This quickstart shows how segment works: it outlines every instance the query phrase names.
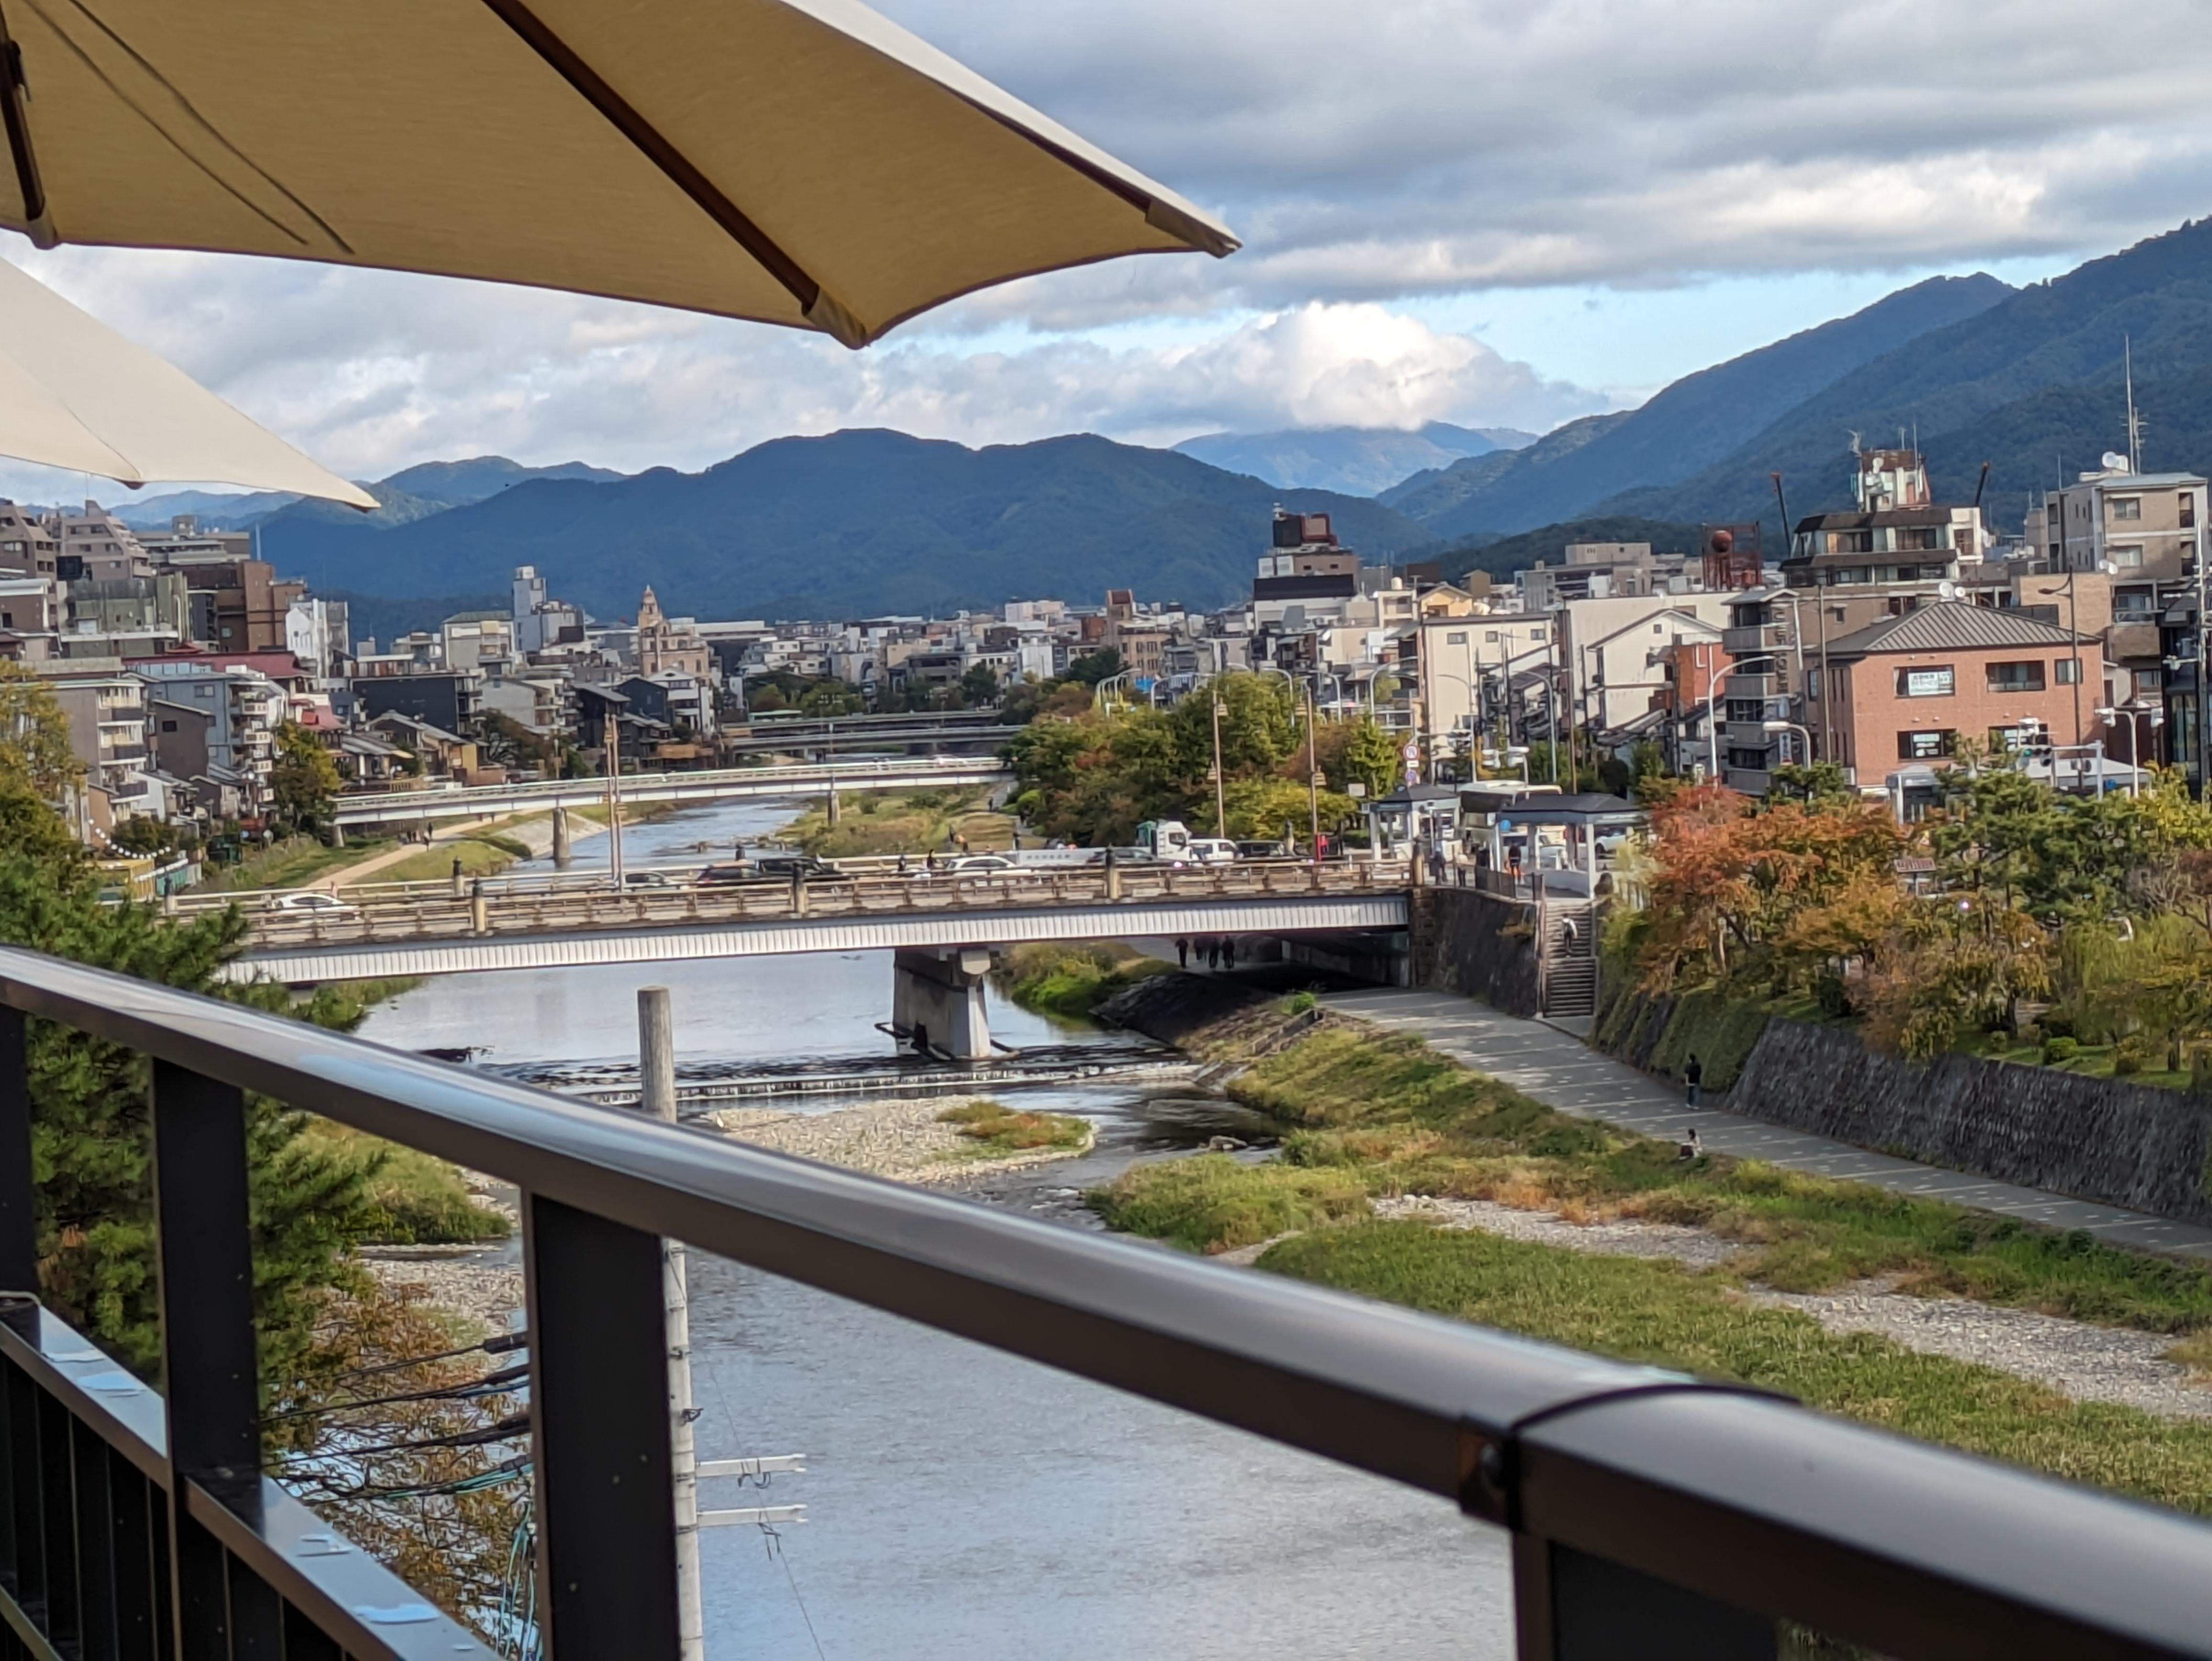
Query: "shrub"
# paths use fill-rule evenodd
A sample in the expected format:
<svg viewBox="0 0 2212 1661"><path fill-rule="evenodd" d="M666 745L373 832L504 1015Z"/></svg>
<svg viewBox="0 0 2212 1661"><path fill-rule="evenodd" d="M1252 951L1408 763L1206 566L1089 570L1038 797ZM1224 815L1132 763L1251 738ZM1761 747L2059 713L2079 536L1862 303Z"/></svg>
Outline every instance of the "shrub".
<svg viewBox="0 0 2212 1661"><path fill-rule="evenodd" d="M2078 1036L2075 1019L2071 1013L2055 1007L2045 1010L2039 1018L2039 1024L2046 1038L2075 1038Z"/></svg>
<svg viewBox="0 0 2212 1661"><path fill-rule="evenodd" d="M2112 1071L2117 1075L2126 1076L2138 1074L2144 1070L2149 1058L2149 1047L2148 1042L2139 1035L2132 1035L2119 1041L2115 1048L2112 1059Z"/></svg>
<svg viewBox="0 0 2212 1661"><path fill-rule="evenodd" d="M1826 975L1820 977L1816 985L1815 992L1818 1006L1824 1016L1839 1019L1849 1016L1854 1012L1845 982L1840 976Z"/></svg>
<svg viewBox="0 0 2212 1661"><path fill-rule="evenodd" d="M1291 994L1284 999L1280 1007L1283 1013L1295 1016L1314 1009L1318 1002L1317 995L1309 989Z"/></svg>
<svg viewBox="0 0 2212 1661"><path fill-rule="evenodd" d="M2041 1046L2040 1056L2044 1065L2056 1065L2072 1061L2077 1056L2081 1046L2073 1037L2062 1035L2045 1037Z"/></svg>

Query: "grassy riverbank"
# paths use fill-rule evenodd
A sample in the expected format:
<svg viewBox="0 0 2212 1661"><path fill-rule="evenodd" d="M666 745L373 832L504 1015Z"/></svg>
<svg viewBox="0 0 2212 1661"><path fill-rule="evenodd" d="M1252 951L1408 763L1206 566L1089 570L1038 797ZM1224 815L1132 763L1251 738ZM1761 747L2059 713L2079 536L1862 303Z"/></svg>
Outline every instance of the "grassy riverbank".
<svg viewBox="0 0 2212 1661"><path fill-rule="evenodd" d="M2196 1265L2140 1255L1948 1204L1719 1157L1681 1165L1673 1146L1564 1116L1410 1039L1334 1019L1240 1075L1230 1092L1284 1125L1282 1158L1256 1167L1215 1154L1137 1167L1091 1200L1111 1226L1208 1253L1277 1240L1258 1260L1263 1269L1618 1357L1767 1384L1835 1412L2190 1509L2212 1511L2212 1423L2163 1421L2130 1409L2081 1402L1996 1370L1911 1351L1884 1337L1830 1333L1805 1314L1752 1304L1747 1282L1812 1293L1880 1275L1899 1287L2176 1336L2174 1358L2198 1365L2212 1349L2212 1274ZM1369 1200L1404 1194L1491 1200L1590 1221L1624 1217L1697 1226L1743 1247L1726 1270L1709 1271L1369 1217Z"/></svg>
<svg viewBox="0 0 2212 1661"><path fill-rule="evenodd" d="M506 1239L513 1228L507 1216L477 1203L454 1165L416 1150L385 1141L331 1122L316 1120L302 1135L305 1142L335 1152L350 1165L368 1171L366 1190L374 1217L370 1239L376 1244L470 1244Z"/></svg>
<svg viewBox="0 0 2212 1661"><path fill-rule="evenodd" d="M817 805L781 829L780 835L807 853L828 859L903 854L917 856L958 850L957 838L963 838L970 852L1006 850L1014 845L1014 821L1011 816L988 810L987 793L977 790L942 789L895 793L861 793L841 794L839 824L830 825L825 807Z"/></svg>
<svg viewBox="0 0 2212 1661"><path fill-rule="evenodd" d="M1115 942L1036 942L1015 946L992 970L994 981L1018 1006L1042 1013L1076 1020L1089 1019L1100 1003L1135 981L1165 971L1170 966Z"/></svg>
<svg viewBox="0 0 2212 1661"><path fill-rule="evenodd" d="M1778 1388L1816 1407L1911 1435L2194 1512L2212 1512L2212 1422L2163 1421L2130 1409L2069 1401L2047 1388L1987 1367L1917 1353L1879 1335L1832 1334L1796 1311L1747 1306L1733 1278L1640 1259L1588 1255L1470 1232L1446 1232L1410 1223L1367 1223L1281 1241L1260 1257L1262 1269L1585 1350Z"/></svg>
<svg viewBox="0 0 2212 1661"><path fill-rule="evenodd" d="M962 1159L1003 1159L1032 1153L1080 1152L1091 1145L1094 1133L1089 1122L1073 1116L1016 1110L993 1098L980 1098L939 1112L936 1122L953 1126L963 1141L957 1155Z"/></svg>

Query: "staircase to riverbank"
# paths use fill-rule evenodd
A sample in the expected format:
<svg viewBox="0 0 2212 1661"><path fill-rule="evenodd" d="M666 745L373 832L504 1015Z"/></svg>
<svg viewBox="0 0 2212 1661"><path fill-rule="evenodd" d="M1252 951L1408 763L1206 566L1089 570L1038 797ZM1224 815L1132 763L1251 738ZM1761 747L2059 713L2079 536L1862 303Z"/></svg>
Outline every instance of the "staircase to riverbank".
<svg viewBox="0 0 2212 1661"><path fill-rule="evenodd" d="M1546 896L1539 904L1540 1012L1547 1019L1589 1018L1595 1013L1598 983L1595 908L1591 901Z"/></svg>

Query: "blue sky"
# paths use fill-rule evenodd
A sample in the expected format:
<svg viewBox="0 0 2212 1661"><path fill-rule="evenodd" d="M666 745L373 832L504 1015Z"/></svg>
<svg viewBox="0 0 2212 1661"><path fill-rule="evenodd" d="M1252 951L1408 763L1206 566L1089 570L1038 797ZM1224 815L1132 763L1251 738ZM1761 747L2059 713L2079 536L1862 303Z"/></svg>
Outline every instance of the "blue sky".
<svg viewBox="0 0 2212 1661"><path fill-rule="evenodd" d="M2111 14L2081 0L882 0L884 10L1071 127L1227 218L1247 244L1234 258L1132 260L1018 282L944 308L862 355L781 331L558 295L214 256L0 245L14 259L342 472L374 478L425 459L501 452L526 461L696 467L781 434L876 424L981 444L1084 429L1154 444L1212 429L1448 421L1537 429L1640 399L1674 377L1856 308L1924 275L1980 271L2030 282L2212 210L2212 61L2194 52L2082 52ZM2128 9L2132 40L2194 39L2203 0L2141 0ZM37 478L0 469L0 490L41 495Z"/></svg>

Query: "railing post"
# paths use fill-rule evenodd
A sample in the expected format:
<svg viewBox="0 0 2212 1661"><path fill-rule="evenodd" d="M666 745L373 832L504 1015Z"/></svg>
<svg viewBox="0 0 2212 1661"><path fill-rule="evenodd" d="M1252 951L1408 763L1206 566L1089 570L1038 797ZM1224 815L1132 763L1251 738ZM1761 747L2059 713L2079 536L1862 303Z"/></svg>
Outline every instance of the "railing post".
<svg viewBox="0 0 2212 1661"><path fill-rule="evenodd" d="M35 1220L35 1185L33 1159L27 1028L27 1016L16 1008L0 1006L0 1292L36 1295L40 1292Z"/></svg>
<svg viewBox="0 0 2212 1661"><path fill-rule="evenodd" d="M1774 1621L1610 1561L1530 1535L1516 1534L1511 1541L1517 1661L1772 1661L1778 1645Z"/></svg>
<svg viewBox="0 0 2212 1661"><path fill-rule="evenodd" d="M186 1486L195 1482L234 1512L258 1524L260 1508L260 1432L244 1103L240 1090L158 1060L153 1067L154 1185L167 1430L173 1603L179 1661L229 1661L234 1632L224 1549L189 1513Z"/></svg>
<svg viewBox="0 0 2212 1661"><path fill-rule="evenodd" d="M525 1194L524 1215L541 1593L539 1607L548 1655L568 1659L619 1656L641 1661L677 1661L679 1652L675 1518L661 1242L659 1238L541 1196Z"/></svg>

